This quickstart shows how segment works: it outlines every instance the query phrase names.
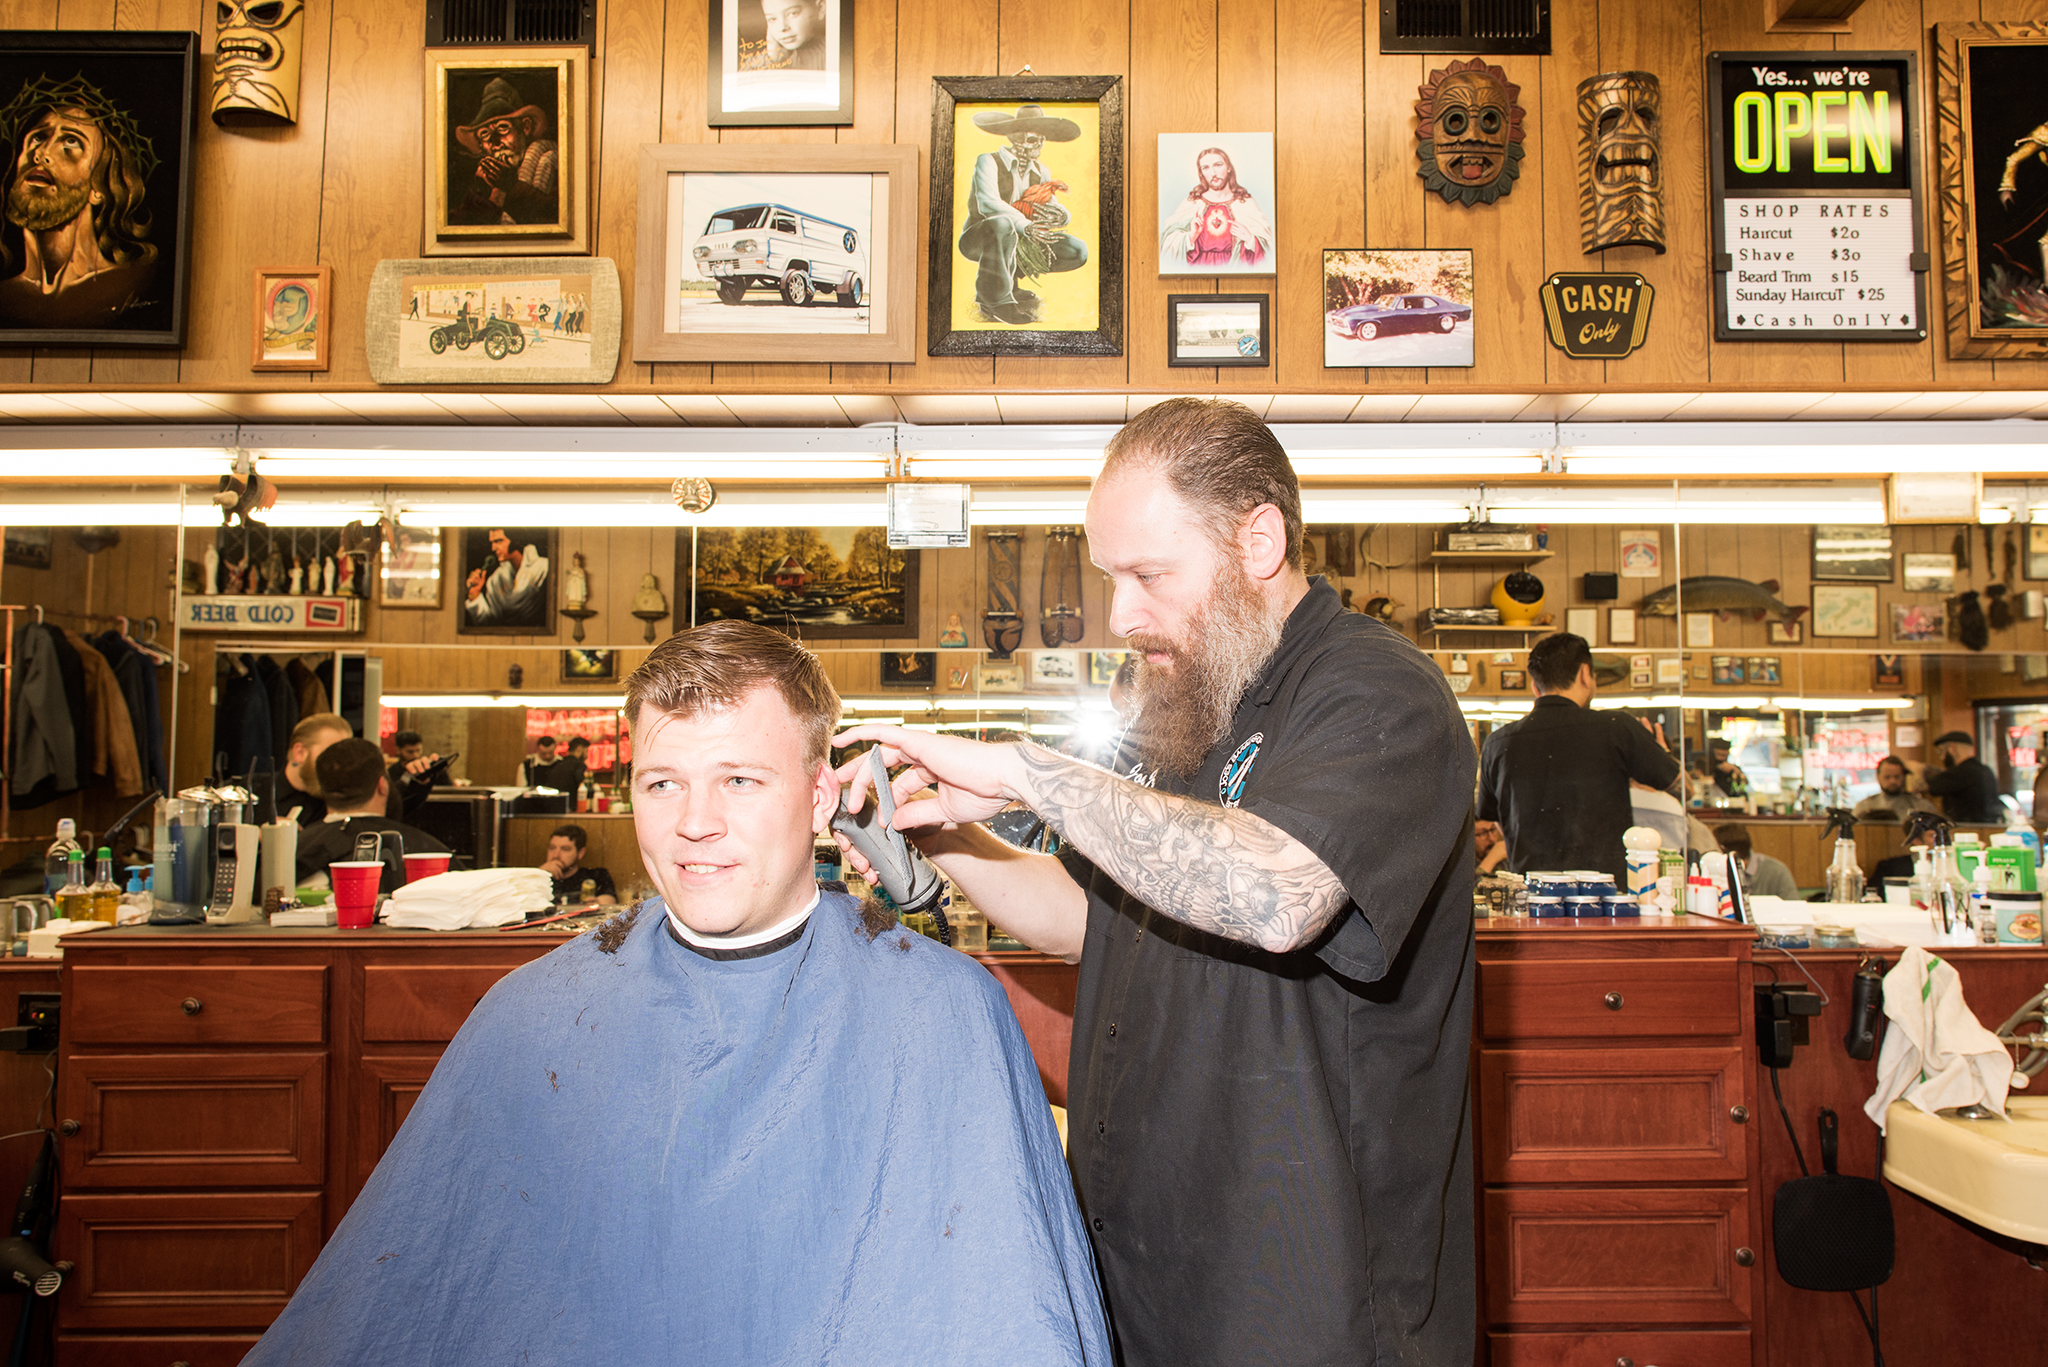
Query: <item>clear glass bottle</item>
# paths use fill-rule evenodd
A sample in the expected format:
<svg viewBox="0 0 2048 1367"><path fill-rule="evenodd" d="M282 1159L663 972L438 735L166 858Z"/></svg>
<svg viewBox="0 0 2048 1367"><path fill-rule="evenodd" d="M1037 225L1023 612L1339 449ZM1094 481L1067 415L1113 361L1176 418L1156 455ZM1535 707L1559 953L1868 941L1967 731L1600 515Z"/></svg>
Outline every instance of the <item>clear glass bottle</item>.
<svg viewBox="0 0 2048 1367"><path fill-rule="evenodd" d="M57 917L82 921L92 919L91 895L84 871L84 855L82 849L74 848L68 855L65 879L56 894Z"/></svg>
<svg viewBox="0 0 2048 1367"><path fill-rule="evenodd" d="M121 889L114 878L112 853L109 847L99 847L96 856L96 872L94 881L89 887L91 918L111 925L117 923Z"/></svg>
<svg viewBox="0 0 2048 1367"><path fill-rule="evenodd" d="M58 821L56 840L47 848L45 858L44 895L54 897L65 884L68 874L68 860L71 853L78 852L82 855L82 849L77 840L75 822L70 817Z"/></svg>

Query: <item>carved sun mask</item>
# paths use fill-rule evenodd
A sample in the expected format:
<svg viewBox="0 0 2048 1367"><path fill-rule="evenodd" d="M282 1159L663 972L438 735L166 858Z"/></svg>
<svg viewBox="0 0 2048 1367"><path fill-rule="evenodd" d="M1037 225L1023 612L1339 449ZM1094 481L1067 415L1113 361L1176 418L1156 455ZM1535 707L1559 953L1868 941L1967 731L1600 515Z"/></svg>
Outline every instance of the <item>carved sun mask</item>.
<svg viewBox="0 0 2048 1367"><path fill-rule="evenodd" d="M295 122L300 89L304 15L303 0L217 0L212 111L216 124Z"/></svg>
<svg viewBox="0 0 2048 1367"><path fill-rule="evenodd" d="M1476 60L1451 63L1446 69L1432 73L1430 82L1420 88L1417 102L1419 177L1446 201L1467 204L1492 203L1511 191L1523 156L1523 111L1516 103L1520 88L1508 80L1504 69Z"/></svg>
<svg viewBox="0 0 2048 1367"><path fill-rule="evenodd" d="M1581 127L1579 181L1583 250L1589 254L1613 247L1646 246L1661 254L1666 250L1661 184L1660 110L1662 93L1657 77L1647 72L1611 72L1590 77L1578 85L1578 109Z"/></svg>

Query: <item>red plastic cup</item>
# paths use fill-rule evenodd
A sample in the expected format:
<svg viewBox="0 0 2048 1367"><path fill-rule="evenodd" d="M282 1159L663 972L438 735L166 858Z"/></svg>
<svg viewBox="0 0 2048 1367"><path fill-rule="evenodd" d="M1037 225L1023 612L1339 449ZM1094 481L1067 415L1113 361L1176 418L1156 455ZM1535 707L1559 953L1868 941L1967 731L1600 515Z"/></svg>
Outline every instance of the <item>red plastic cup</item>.
<svg viewBox="0 0 2048 1367"><path fill-rule="evenodd" d="M447 872L452 857L449 852L436 853L408 853L404 857L408 883L414 882Z"/></svg>
<svg viewBox="0 0 2048 1367"><path fill-rule="evenodd" d="M380 861L340 861L329 865L329 876L333 887L337 927L354 929L367 928L372 925L384 864Z"/></svg>

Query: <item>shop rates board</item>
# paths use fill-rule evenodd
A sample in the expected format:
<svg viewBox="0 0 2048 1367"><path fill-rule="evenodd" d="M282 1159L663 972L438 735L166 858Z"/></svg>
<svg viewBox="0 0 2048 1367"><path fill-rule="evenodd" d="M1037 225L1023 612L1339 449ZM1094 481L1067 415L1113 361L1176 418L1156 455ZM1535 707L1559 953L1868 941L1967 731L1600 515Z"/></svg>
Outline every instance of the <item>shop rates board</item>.
<svg viewBox="0 0 2048 1367"><path fill-rule="evenodd" d="M1921 235L1918 135L1914 123L1914 57L1906 52L1792 54L1779 53L1715 54L1710 62L1710 118L1717 340L1918 340L1927 336L1925 277L1930 264Z"/></svg>

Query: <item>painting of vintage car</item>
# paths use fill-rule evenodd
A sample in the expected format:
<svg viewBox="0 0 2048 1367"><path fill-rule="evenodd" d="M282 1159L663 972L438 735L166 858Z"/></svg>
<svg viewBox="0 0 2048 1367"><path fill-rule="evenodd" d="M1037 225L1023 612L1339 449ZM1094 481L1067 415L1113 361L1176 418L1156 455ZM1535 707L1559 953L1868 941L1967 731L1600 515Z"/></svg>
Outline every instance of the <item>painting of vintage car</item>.
<svg viewBox="0 0 2048 1367"><path fill-rule="evenodd" d="M851 226L779 204L761 203L724 209L712 214L691 253L702 278L715 281L719 300L726 305L739 305L749 289L775 290L786 305L805 306L830 293L842 307L856 307L866 302L866 254L860 232Z"/></svg>
<svg viewBox="0 0 2048 1367"><path fill-rule="evenodd" d="M429 334L428 343L430 350L438 356L451 344L464 351L473 343L481 343L485 356L494 361L504 359L507 354L515 354L525 349L527 339L516 323L504 318L485 318L481 323L465 312L456 322L437 327Z"/></svg>
<svg viewBox="0 0 2048 1367"><path fill-rule="evenodd" d="M1435 331L1450 334L1459 323L1470 319L1472 311L1469 305L1461 305L1434 295L1410 294L1382 297L1367 303L1336 311L1330 315L1330 324L1333 330L1361 341L1370 341L1382 336L1402 333Z"/></svg>

